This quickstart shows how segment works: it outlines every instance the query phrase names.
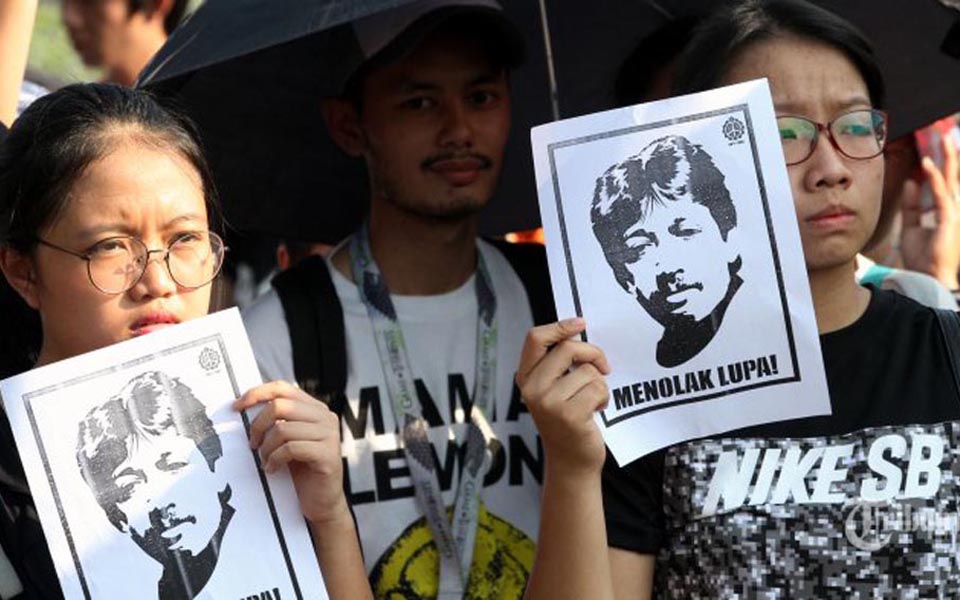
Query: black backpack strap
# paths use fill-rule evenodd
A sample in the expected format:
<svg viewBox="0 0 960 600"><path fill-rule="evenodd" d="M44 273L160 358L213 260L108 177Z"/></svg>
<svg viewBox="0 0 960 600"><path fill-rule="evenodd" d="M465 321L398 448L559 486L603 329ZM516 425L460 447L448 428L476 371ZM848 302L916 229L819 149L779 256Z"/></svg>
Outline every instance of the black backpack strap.
<svg viewBox="0 0 960 600"><path fill-rule="evenodd" d="M507 259L525 287L533 316L535 326L555 322L557 318L553 294L547 265L545 248L541 244L528 243L514 244L499 240L486 240L500 251Z"/></svg>
<svg viewBox="0 0 960 600"><path fill-rule="evenodd" d="M292 349L295 376L300 387L315 397L329 402L331 395L341 395L345 388L347 375L345 334L342 308L330 272L324 259L318 256L312 256L274 277L272 284L279 296L289 331Z"/></svg>
<svg viewBox="0 0 960 600"><path fill-rule="evenodd" d="M310 256L289 269L275 276L271 282L279 297L283 308L291 342L295 376L300 387L309 394L326 403L335 414L341 415L346 404L345 392L347 377L345 330L343 311L330 271L324 258L319 256ZM350 510L359 540L359 529L356 525L356 516L351 503ZM344 476L343 483L345 491L349 494L349 480Z"/></svg>
<svg viewBox="0 0 960 600"><path fill-rule="evenodd" d="M958 394L960 394L960 362L957 361L960 359L960 315L957 311L942 309L933 309L937 317L949 358L952 373Z"/></svg>

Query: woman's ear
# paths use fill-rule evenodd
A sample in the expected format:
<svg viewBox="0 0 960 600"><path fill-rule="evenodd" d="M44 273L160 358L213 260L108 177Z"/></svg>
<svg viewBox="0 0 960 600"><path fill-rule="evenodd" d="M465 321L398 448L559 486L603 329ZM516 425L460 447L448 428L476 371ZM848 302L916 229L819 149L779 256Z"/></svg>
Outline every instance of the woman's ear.
<svg viewBox="0 0 960 600"><path fill-rule="evenodd" d="M0 251L0 269L10 285L32 309L39 310L40 306L39 299L36 289L35 265L32 257L7 246L1 246Z"/></svg>

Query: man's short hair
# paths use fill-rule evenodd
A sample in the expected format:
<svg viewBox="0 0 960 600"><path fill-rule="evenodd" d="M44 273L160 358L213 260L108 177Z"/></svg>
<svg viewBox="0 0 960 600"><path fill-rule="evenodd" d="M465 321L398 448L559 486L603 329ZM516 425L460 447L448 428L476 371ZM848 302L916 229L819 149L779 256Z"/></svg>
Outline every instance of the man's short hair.
<svg viewBox="0 0 960 600"><path fill-rule="evenodd" d="M631 278L625 267L627 252L622 233L633 224L644 221L652 211L661 208L668 209L667 204L689 194L692 201L706 207L718 226L722 239L726 241L728 234L737 224L736 210L725 182L725 177L705 151L682 136L666 136L650 143L637 154L609 167L597 180L591 210L593 230L619 283L626 288Z"/></svg>
<svg viewBox="0 0 960 600"><path fill-rule="evenodd" d="M185 384L159 371L152 371L141 374L126 384L118 394L88 412L79 425L76 456L83 477L111 522L119 529L127 518L116 505L123 499L112 478L113 471L136 451L137 442L150 436L157 437L171 428L180 436L192 439L213 472L216 460L222 456L222 446L204 407Z"/></svg>
<svg viewBox="0 0 960 600"><path fill-rule="evenodd" d="M170 11L166 16L164 20L164 28L167 35L171 34L173 30L177 27L183 18L190 0L174 0ZM156 0L128 0L128 10L130 14L147 10L152 10L156 8Z"/></svg>

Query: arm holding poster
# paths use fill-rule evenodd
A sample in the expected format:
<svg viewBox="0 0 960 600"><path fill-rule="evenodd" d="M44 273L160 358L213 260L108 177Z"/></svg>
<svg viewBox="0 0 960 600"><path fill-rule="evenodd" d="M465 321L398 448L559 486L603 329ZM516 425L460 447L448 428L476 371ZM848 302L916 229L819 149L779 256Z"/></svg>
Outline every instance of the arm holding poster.
<svg viewBox="0 0 960 600"><path fill-rule="evenodd" d="M250 438L251 447L259 449L265 470L272 473L286 464L291 470L303 513L310 525L318 561L324 574L324 581L331 598L356 599L373 598L364 567L353 518L343 491L343 478L340 448L340 421L327 406L292 384L282 381L275 381L249 390L234 405L235 410L245 410L262 403L266 407L251 423Z"/></svg>
<svg viewBox="0 0 960 600"><path fill-rule="evenodd" d="M592 415L606 405L609 394L603 375L609 374L609 366L601 349L575 338L586 329L582 319L570 319L532 329L526 339L517 372L517 384L540 432L546 451L540 533L535 561L526 596L530 600L591 597L601 600L614 598L614 588L622 598L645 599L651 596L654 557L608 549L600 481L601 471L606 454L603 439Z"/></svg>

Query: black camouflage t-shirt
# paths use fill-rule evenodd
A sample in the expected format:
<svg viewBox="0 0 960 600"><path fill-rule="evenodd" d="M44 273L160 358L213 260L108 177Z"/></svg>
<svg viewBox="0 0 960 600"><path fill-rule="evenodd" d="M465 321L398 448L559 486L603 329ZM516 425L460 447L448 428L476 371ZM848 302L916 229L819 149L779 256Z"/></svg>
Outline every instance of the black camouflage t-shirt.
<svg viewBox="0 0 960 600"><path fill-rule="evenodd" d="M834 414L742 429L726 435L679 444L619 469L610 458L604 472L604 500L610 546L658 555L655 590L661 597L940 597L960 589L960 567L957 542L960 479L960 399L936 316L931 310L894 293L874 290L867 311L855 324L820 338Z"/></svg>

